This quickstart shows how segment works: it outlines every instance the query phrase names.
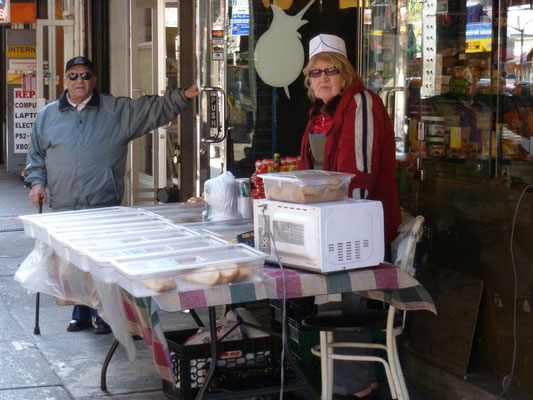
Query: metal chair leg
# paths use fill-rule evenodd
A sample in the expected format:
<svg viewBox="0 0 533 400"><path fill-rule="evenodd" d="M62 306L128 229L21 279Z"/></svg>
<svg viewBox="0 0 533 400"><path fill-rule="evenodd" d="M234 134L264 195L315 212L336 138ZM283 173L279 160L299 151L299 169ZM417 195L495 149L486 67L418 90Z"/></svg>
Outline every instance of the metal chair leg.
<svg viewBox="0 0 533 400"><path fill-rule="evenodd" d="M393 345L392 349L393 353L392 355L394 358L395 367L397 370L400 386L398 390L402 392L402 395L405 400L410 400L409 393L406 384L402 368L400 362L398 353L396 337L394 335L393 338Z"/></svg>
<svg viewBox="0 0 533 400"><path fill-rule="evenodd" d="M101 375L101 390L103 391L107 391L106 376L107 368L117 348L119 343L117 339L115 339L112 344L107 354L103 364L102 366Z"/></svg>
<svg viewBox="0 0 533 400"><path fill-rule="evenodd" d="M333 332L328 331L326 334L326 349L325 354L327 354L326 360L327 370L327 395L326 400L332 400L333 392L334 372L333 368L334 368L334 359L330 357L334 355L334 349L328 345L333 343L334 339L333 338Z"/></svg>
<svg viewBox="0 0 533 400"><path fill-rule="evenodd" d="M392 305L390 305L387 318L386 339L387 357L390 367L394 385L399 400L406 400L406 394L403 389L406 385L401 382L403 375L397 352L396 343L394 332L394 318L396 310Z"/></svg>
<svg viewBox="0 0 533 400"><path fill-rule="evenodd" d="M34 332L33 330L34 335L40 335L39 319L40 303L40 294L38 291L36 294L36 302L35 317L35 321Z"/></svg>

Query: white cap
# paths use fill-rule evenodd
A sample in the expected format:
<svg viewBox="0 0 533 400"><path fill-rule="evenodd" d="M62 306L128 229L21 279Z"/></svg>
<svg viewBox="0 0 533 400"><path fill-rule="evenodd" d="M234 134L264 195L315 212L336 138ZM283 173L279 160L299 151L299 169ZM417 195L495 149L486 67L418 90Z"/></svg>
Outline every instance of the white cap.
<svg viewBox="0 0 533 400"><path fill-rule="evenodd" d="M309 59L315 55L322 52L336 52L342 54L346 57L347 56L345 43L344 40L339 37L334 35L324 34L320 34L312 39L309 44Z"/></svg>

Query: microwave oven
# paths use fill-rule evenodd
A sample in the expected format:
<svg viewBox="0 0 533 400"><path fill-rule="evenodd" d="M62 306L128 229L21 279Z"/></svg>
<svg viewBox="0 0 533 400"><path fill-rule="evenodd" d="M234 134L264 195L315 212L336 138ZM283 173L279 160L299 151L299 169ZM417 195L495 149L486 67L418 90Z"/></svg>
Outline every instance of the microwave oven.
<svg viewBox="0 0 533 400"><path fill-rule="evenodd" d="M268 255L267 260L277 264L276 250L283 265L295 267L324 273L361 268L380 264L384 259L384 225L382 204L378 201L349 199L330 202L303 204L261 199L256 199L253 206L255 247ZM274 240L273 244L270 233Z"/></svg>

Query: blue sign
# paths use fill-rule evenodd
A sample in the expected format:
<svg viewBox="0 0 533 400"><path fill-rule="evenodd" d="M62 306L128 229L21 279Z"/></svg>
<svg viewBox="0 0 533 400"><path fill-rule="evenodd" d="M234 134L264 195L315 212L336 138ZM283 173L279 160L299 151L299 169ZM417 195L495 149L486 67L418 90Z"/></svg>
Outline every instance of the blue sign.
<svg viewBox="0 0 533 400"><path fill-rule="evenodd" d="M249 35L249 14L233 14L232 17L232 29L231 34L234 36L245 35Z"/></svg>

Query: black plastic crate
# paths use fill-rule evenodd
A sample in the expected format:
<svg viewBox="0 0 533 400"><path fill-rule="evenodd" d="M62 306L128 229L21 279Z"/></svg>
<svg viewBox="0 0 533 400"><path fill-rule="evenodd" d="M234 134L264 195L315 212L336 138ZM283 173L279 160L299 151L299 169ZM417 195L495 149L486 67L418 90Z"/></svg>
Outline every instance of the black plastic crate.
<svg viewBox="0 0 533 400"><path fill-rule="evenodd" d="M303 372L315 387L320 386L320 358L311 354L311 348L315 345L319 344L319 332L316 330L308 330L302 327L297 326L291 322L287 322L287 336L289 340L289 346L291 353ZM272 327L274 331L281 332L281 321L272 320Z"/></svg>
<svg viewBox="0 0 533 400"><path fill-rule="evenodd" d="M235 387L243 387L243 383L237 383L245 381L246 387L252 387L255 379L258 385L269 384L270 380L279 380L280 368L279 358L281 353L281 338L269 336L260 338L229 341L223 341L219 343L220 352L217 367L217 373L210 386L210 390L231 390ZM165 393L175 399L186 400L194 398L205 380L210 364L211 344L187 345L183 344L185 340L198 331L196 330L165 332L176 379L174 383L163 381L163 389Z"/></svg>
<svg viewBox="0 0 533 400"><path fill-rule="evenodd" d="M296 326L300 329L303 327L301 323L304 318L315 313L316 309L316 305L314 303L315 299L314 295L309 297L286 299L286 314L287 322ZM281 321L282 309L282 300L275 299L270 301L271 313L272 320Z"/></svg>

